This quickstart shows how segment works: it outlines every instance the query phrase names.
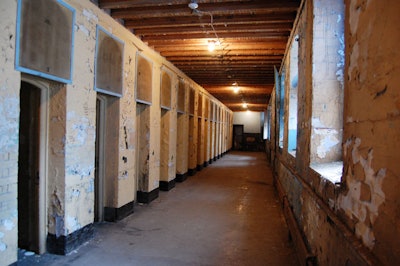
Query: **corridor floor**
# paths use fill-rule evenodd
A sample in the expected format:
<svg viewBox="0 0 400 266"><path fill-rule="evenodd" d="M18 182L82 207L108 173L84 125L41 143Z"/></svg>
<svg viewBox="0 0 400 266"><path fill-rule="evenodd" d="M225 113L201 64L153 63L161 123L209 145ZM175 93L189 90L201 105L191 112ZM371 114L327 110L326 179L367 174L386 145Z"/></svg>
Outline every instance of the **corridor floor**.
<svg viewBox="0 0 400 266"><path fill-rule="evenodd" d="M241 265L262 266L273 265L285 266L298 265L293 247L288 238L288 230L273 186L272 173L266 162L266 155L261 152L231 152L181 183L177 183L175 188L168 192L160 192L160 197L148 205L135 205L135 213L116 223L101 223L96 225L94 238L76 250L65 256L59 256L50 254L26 256L20 251L18 265L147 265L151 266L162 265L180 266L187 265Z"/></svg>

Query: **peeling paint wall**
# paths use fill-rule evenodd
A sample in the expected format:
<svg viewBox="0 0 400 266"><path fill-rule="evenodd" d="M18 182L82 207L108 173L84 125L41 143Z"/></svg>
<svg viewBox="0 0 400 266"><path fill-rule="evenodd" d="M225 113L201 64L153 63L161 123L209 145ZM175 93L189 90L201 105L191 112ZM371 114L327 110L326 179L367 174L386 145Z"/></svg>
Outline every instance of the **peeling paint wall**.
<svg viewBox="0 0 400 266"><path fill-rule="evenodd" d="M345 164L344 181L347 189L339 198L338 210L343 213L344 218L350 226L354 229L356 234L371 251L379 257L384 264L396 265L400 263L400 221L398 213L400 194L398 188L400 184L399 174L400 146L400 92L399 88L400 80L400 56L397 51L400 40L400 19L398 15L400 11L400 2L392 0L388 1L368 0L370 1L346 1L347 29L346 40L345 98L344 113L345 120L344 131L344 156Z"/></svg>
<svg viewBox="0 0 400 266"><path fill-rule="evenodd" d="M177 92L178 82L179 82L178 78L175 74L172 79L171 88L171 112L169 120L169 147L168 173L168 181L174 180L176 176L177 166L176 159L177 161L177 117L176 113L177 109Z"/></svg>
<svg viewBox="0 0 400 266"><path fill-rule="evenodd" d="M193 102L194 106L192 107L194 111L193 116L189 116L189 151L188 158L189 156L188 167L189 169L194 171L197 167L197 160L198 138L198 105L197 107L198 99L198 94L193 86L194 85L190 85L190 89L193 90L194 98ZM190 97L189 100L190 102Z"/></svg>
<svg viewBox="0 0 400 266"><path fill-rule="evenodd" d="M73 78L71 84L65 84L23 74L24 79L32 79L44 85L48 90L49 95L48 108L48 135L47 144L44 148L48 154L46 188L47 193L45 218L47 233L56 237L67 236L94 222L95 181L96 101L98 93L94 90L96 31L97 24L124 42L123 75L123 98L107 96L105 116L113 130L105 130L107 158L108 165L105 171L104 206L112 208L118 208L134 201L137 189L136 180L137 129L135 91L136 55L139 50L152 62L153 71L152 88L152 105L149 112L150 119L149 152L149 178L143 191L151 191L159 187L160 153L160 72L161 66L167 66L174 74L174 84L170 125L170 156L168 174L172 181L176 173L186 173L188 165L187 151L188 145L188 113L183 114L178 118L176 114L178 76L183 78L199 93L212 100L218 102L202 88L195 84L179 70L147 46L104 12L89 1L65 0L76 12L76 19L73 28L75 35L74 45ZM0 201L0 265L9 265L17 260L18 227L17 192L18 168L19 95L21 79L21 73L14 70L16 17L17 1L7 0L0 3L0 28L2 33L0 37ZM197 145L197 120L194 137ZM187 107L188 96L184 101ZM194 151L199 147L193 146ZM224 110L229 110L221 105Z"/></svg>
<svg viewBox="0 0 400 266"><path fill-rule="evenodd" d="M49 135L48 146L49 159L47 185L48 212L47 217L48 233L58 236L65 235L65 219L64 215L65 211L65 191L66 161L66 122L67 118L66 105L67 93L66 86L54 82L50 82L49 103ZM81 169L75 169L75 171L79 171Z"/></svg>
<svg viewBox="0 0 400 266"><path fill-rule="evenodd" d="M152 102L157 104L150 106L150 120L151 130L153 134L150 134L150 149L149 172L149 186L147 191L149 192L159 187L160 160L160 130L161 122L160 118L161 114L160 104L160 94L159 90L160 86L160 80L161 74L160 72L161 64L156 62L153 66L153 76L159 78L153 78L153 91L156 93L152 93Z"/></svg>
<svg viewBox="0 0 400 266"><path fill-rule="evenodd" d="M0 136L0 251L1 265L7 265L14 262L17 257L16 251L17 247L18 222L17 203L16 199L17 197L18 153L19 102L20 74L14 70L15 38L15 32L16 24L15 15L17 11L16 1L0 1L0 29L2 33L0 37Z"/></svg>
<svg viewBox="0 0 400 266"><path fill-rule="evenodd" d="M272 115L271 139L266 146L273 166L276 179L289 201L309 251L316 256L318 265L396 265L400 263L400 221L398 212L400 160L400 110L400 56L396 49L400 41L400 25L399 21L400 3L394 0L388 1L371 0L345 1L344 10L340 11L340 1L306 0L296 27L299 35L299 68L298 93L299 101L298 112L298 133L296 159L289 155L287 151L278 149L276 126L276 103L271 99ZM343 159L343 172L340 183L334 184L309 167L311 163L322 163ZM335 25L345 22L344 33L336 30ZM333 108L340 111L334 115L328 112ZM342 87L344 101L339 100ZM344 125L340 126L342 113ZM326 61L322 68L317 65Z"/></svg>
<svg viewBox="0 0 400 266"><path fill-rule="evenodd" d="M185 91L183 99L183 113L177 113L177 149L176 174L180 175L184 175L188 173L188 160L189 136L189 129L188 100L189 102L188 84L183 79L179 81L178 86L180 91Z"/></svg>

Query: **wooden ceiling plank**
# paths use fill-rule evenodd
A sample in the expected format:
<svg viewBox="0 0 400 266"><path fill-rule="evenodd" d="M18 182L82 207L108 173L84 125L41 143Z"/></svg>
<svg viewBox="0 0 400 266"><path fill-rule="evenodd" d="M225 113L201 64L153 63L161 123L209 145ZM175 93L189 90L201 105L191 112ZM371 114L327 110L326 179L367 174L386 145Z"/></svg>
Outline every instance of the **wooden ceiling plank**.
<svg viewBox="0 0 400 266"><path fill-rule="evenodd" d="M247 101L250 110L257 111L263 111L267 108L267 104L274 85L274 66L280 66L300 1L296 0L197 0L200 12L195 15L188 6L188 0L99 0L99 7L109 10L112 16L120 21L151 48L158 52L197 83L204 88L232 110L243 111L242 102ZM215 32L222 44L211 54L207 49L208 40L216 39ZM240 93L234 94L231 84L235 81L239 83ZM211 17L212 13L214 31L211 26Z"/></svg>
<svg viewBox="0 0 400 266"><path fill-rule="evenodd" d="M253 38L263 38L267 40L269 39L274 41L279 40L288 40L289 32L251 32L226 32L218 34L220 39L229 37L232 38L239 38L251 40ZM209 33L203 32L205 33L200 33L188 35L180 34L159 35L139 36L144 42L149 42L154 40L177 39L187 39L198 38L215 39L215 35L213 33Z"/></svg>
<svg viewBox="0 0 400 266"><path fill-rule="evenodd" d="M208 50L204 49L203 50L199 50L195 51L197 57L198 56L210 56L214 55L222 57L227 56L255 56L259 55L264 56L270 56L283 57L284 53L280 51L268 50L250 50L246 49L242 50L215 50L211 55ZM193 55L193 51L184 50L182 51L171 51L161 52L161 56L162 55L166 57L173 56L191 56Z"/></svg>
<svg viewBox="0 0 400 266"><path fill-rule="evenodd" d="M144 6L149 7L159 6L166 5L181 5L188 4L188 0L127 0L123 1L119 0L101 0L99 4L100 8L113 9L125 8L144 7ZM219 0L219 2L244 2L241 0ZM210 1L198 0L197 3L200 4L205 3Z"/></svg>
<svg viewBox="0 0 400 266"><path fill-rule="evenodd" d="M191 16L184 16L179 18L173 17L163 17L135 19L125 19L125 27L135 29L148 29L153 28L172 27L195 26L210 25L210 18L206 17L201 17L195 16L189 15ZM232 26L237 25L244 25L266 23L264 24L283 23L293 23L296 13L294 12L290 13L286 12L284 13L269 14L253 15L230 15L214 16L213 21L213 26L223 26L228 25Z"/></svg>
<svg viewBox="0 0 400 266"><path fill-rule="evenodd" d="M267 23L261 23L259 24L243 25L243 24L231 26L230 25L224 26L215 26L214 28L216 33L219 34L227 32L245 32L249 33L258 32L290 32L292 28L292 23L279 23L275 24ZM140 29L135 29L134 32L137 35L160 35L175 34L179 33L184 34L189 34L207 32L213 31L210 26L207 25L202 27L200 26L189 26L167 27L152 28Z"/></svg>
<svg viewBox="0 0 400 266"><path fill-rule="evenodd" d="M238 14L243 15L248 14L252 15L267 14L273 14L279 12L285 12L289 13L297 11L298 5L297 1L286 1L274 0L276 1L250 2L242 2L242 1L230 3L208 3L201 5L198 10L202 11L201 16L207 16L207 12L208 12L214 15L236 15ZM192 10L185 4L178 4L176 5L164 5L154 6L150 9L149 6L137 6L133 8L111 8L111 17L122 19L138 19L156 17L178 17L192 15ZM196 13L192 16L199 16Z"/></svg>

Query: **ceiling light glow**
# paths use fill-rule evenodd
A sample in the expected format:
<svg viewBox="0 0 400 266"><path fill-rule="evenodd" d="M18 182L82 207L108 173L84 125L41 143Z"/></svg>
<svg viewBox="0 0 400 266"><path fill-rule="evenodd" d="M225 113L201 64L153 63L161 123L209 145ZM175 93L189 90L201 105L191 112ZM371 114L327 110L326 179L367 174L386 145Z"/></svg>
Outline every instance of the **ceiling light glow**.
<svg viewBox="0 0 400 266"><path fill-rule="evenodd" d="M208 41L208 50L211 52L215 50L216 42L212 40L210 41Z"/></svg>

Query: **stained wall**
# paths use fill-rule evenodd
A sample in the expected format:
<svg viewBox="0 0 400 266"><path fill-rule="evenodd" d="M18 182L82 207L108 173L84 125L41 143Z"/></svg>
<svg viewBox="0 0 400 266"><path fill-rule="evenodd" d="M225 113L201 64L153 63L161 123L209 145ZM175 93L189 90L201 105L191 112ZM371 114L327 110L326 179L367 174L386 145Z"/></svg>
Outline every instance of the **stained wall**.
<svg viewBox="0 0 400 266"><path fill-rule="evenodd" d="M0 96L1 100L0 109L0 163L1 167L0 184L0 251L3 265L8 265L16 260L18 220L17 199L18 152L18 141L19 113L19 97L20 77L19 73L14 70L15 36L16 21L15 16L17 9L16 1L2 1L0 4L0 26L2 33L0 39L1 54L0 59Z"/></svg>
<svg viewBox="0 0 400 266"><path fill-rule="evenodd" d="M399 56L396 52L400 37L399 18L400 4L395 1L383 2L378 0L333 2L320 0L305 0L295 27L299 40L297 130L297 144L295 157L287 151L287 135L282 149L277 140L279 129L279 99L272 97L270 104L272 111L270 138L267 142L267 151L273 167L277 185L282 189L281 197L287 199L298 224L306 246L318 265L396 265L400 262L398 249L399 243L398 194L399 152L399 91L396 87L399 83ZM310 164L326 165L332 162L341 163L339 181L332 182ZM283 64L290 65L290 60L287 56ZM343 23L344 31L340 30L339 22Z"/></svg>
<svg viewBox="0 0 400 266"><path fill-rule="evenodd" d="M182 112L182 119L177 116L177 91L179 78L183 79L186 84L190 84L198 92L217 103L221 109L230 111L173 65L147 46L103 11L89 1L68 0L64 1L75 11L73 54L72 83L65 83L27 75L15 70L15 48L17 1L7 0L0 3L0 25L2 32L0 39L1 54L0 81L0 235L0 265L7 265L17 260L18 224L17 193L18 158L19 96L21 79L31 79L43 84L49 90L48 109L48 118L49 134L44 149L48 157L47 163L44 208L46 212L44 219L45 237L49 237L56 242L62 241L63 248L60 252L65 253L79 244L79 239L85 240L92 232L90 228L94 221L95 181L96 103L98 92L94 91L96 43L96 30L98 25L124 43L122 88L122 97L109 96L112 100L108 101L110 125L117 128L108 139L113 141L116 145L110 145L108 156L110 166L106 172L104 205L116 215L127 208L133 208L132 204L136 202L137 180L137 150L138 146L136 112L136 57L139 52L152 62L152 104L150 108L149 176L144 191L149 193L158 189L160 178L161 109L160 104L161 70L163 66L171 70L173 83L172 96L172 112L170 122L170 158L168 176L173 179L176 172L187 173L188 161L184 167L178 167L179 154L186 149L183 156L187 158L188 134L187 108ZM184 106L189 104L186 96ZM72 246L68 242L77 240ZM183 133L182 139L175 138ZM197 131L194 131L197 144ZM178 127L183 131L178 133Z"/></svg>

